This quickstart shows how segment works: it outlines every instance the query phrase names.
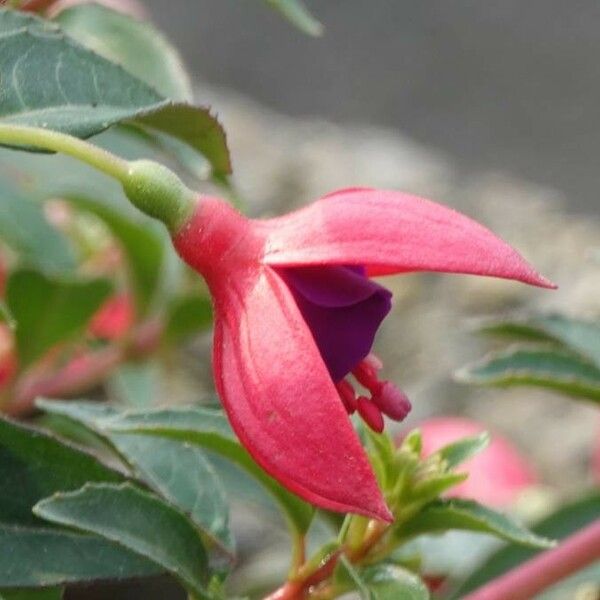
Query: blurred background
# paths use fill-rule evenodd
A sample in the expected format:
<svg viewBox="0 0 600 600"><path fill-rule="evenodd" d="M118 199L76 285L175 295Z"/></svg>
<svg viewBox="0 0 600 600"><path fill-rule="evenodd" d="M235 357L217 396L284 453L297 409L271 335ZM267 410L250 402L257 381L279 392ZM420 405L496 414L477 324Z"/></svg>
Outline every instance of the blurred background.
<svg viewBox="0 0 600 600"><path fill-rule="evenodd" d="M145 0L144 4L158 24L176 44L196 79L197 99L212 105L225 125L233 154L235 181L252 214L278 214L338 187L369 185L406 190L451 205L480 220L519 249L542 272L561 286L555 293L504 282L477 278L419 275L385 280L395 295L395 308L376 342L389 378L405 387L415 406L405 428L433 415L464 414L505 435L531 460L542 487L554 490L550 495L530 495L521 507L524 514L538 510L556 494L566 497L590 485L590 456L600 432L596 408L530 387L499 390L469 387L453 381L452 374L465 363L481 357L492 344L472 332L481 317L554 312L596 320L600 314L600 203L598 199L600 142L600 4L594 0L575 1L547 0L488 2L454 1L334 0L305 2L325 27L324 36L314 39L301 34L258 2L246 0ZM210 339L198 340L189 354L190 368L198 369L198 356L204 357L201 378L210 387ZM273 540L262 537L266 552L246 568L253 573L282 556ZM238 524L238 536L247 527L246 542L252 546L261 535L246 521Z"/></svg>
<svg viewBox="0 0 600 600"><path fill-rule="evenodd" d="M156 20L178 45L190 69L202 80L244 93L269 107L288 115L323 118L340 124L359 123L385 127L408 134L416 140L448 153L456 166L467 171L484 168L503 169L534 182L554 187L567 197L566 206L572 212L599 214L598 190L600 178L597 162L600 151L600 69L597 58L600 53L600 5L594 0L541 0L496 2L393 0L312 0L305 3L325 25L325 33L319 40L304 36L258 2L246 0L180 0L168 3L157 0L144 0Z"/></svg>

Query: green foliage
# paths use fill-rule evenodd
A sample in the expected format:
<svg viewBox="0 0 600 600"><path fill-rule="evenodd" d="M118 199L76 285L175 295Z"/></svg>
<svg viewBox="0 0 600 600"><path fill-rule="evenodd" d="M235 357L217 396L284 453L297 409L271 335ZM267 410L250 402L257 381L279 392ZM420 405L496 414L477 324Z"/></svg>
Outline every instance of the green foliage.
<svg viewBox="0 0 600 600"><path fill-rule="evenodd" d="M44 498L63 491L74 490L90 482L118 483L124 481L124 475L106 466L93 456L48 434L4 420L0 420L0 474L3 484L0 490L0 544L4 551L0 555L0 589L20 587L46 586L75 581L92 581L100 579L117 579L155 574L160 570L143 559L110 542L94 537L79 535L49 527L32 513L32 507Z"/></svg>
<svg viewBox="0 0 600 600"><path fill-rule="evenodd" d="M356 591L362 600L396 600L401 598L408 600L428 600L430 595L427 587L418 576L406 569L395 565L385 564L371 566L361 569L355 567L346 559L342 559L336 571L336 584L343 589Z"/></svg>
<svg viewBox="0 0 600 600"><path fill-rule="evenodd" d="M426 585L414 574L407 570L397 566L385 564L366 568L362 574L363 580L369 591L369 600L397 600L401 598L408 600L427 600L430 596Z"/></svg>
<svg viewBox="0 0 600 600"><path fill-rule="evenodd" d="M84 426L110 444L130 467L136 476L189 516L202 533L204 540L210 545L216 545L231 554L233 548L233 541L228 526L228 508L219 478L210 464L199 449L167 438L157 438L139 434L111 432L109 424L120 419L119 411L109 406L100 406L90 403L40 401L38 405L55 416L61 416Z"/></svg>
<svg viewBox="0 0 600 600"><path fill-rule="evenodd" d="M316 36L322 35L323 27L309 12L300 0L263 0L270 6L284 16L292 24L307 35Z"/></svg>
<svg viewBox="0 0 600 600"><path fill-rule="evenodd" d="M92 316L112 291L109 281L99 279L86 281L63 278L51 278L38 272L24 269L12 273L8 281L6 294L8 307L17 322L16 331L17 348L21 366L27 365L39 358L55 344L65 341L85 328Z"/></svg>
<svg viewBox="0 0 600 600"><path fill-rule="evenodd" d="M402 442L397 449L389 436L369 433L368 438L371 459L388 504L395 516L395 521L389 532L393 545L403 544L416 536L451 530L465 530L485 533L520 544L536 547L546 548L552 545L551 541L536 536L507 516L496 512L473 501L455 499L444 500L439 497L466 478L468 474L452 472L458 465L486 447L490 437L485 434L463 439L443 447L426 458L421 458L422 441L418 430L413 430Z"/></svg>
<svg viewBox="0 0 600 600"><path fill-rule="evenodd" d="M228 507L223 489L217 474L211 464L197 447L184 445L176 441L164 438L156 438L135 434L112 434L109 438L119 452L135 470L139 478L145 481L165 498L185 512L198 527L206 533L205 542L221 544L231 554L234 545L228 525Z"/></svg>
<svg viewBox="0 0 600 600"><path fill-rule="evenodd" d="M155 223L150 224L148 220L142 221L125 214L121 211L102 202L80 197L70 197L69 201L82 210L93 214L104 222L111 232L120 243L127 261L139 312L144 313L151 305L160 287L165 262L166 248L163 237L157 230Z"/></svg>
<svg viewBox="0 0 600 600"><path fill-rule="evenodd" d="M452 469L458 466L473 456L484 450L489 445L490 437L487 431L475 436L464 438L456 442L447 445L436 452L446 464L448 468Z"/></svg>
<svg viewBox="0 0 600 600"><path fill-rule="evenodd" d="M488 323L482 327L481 332L490 335L517 338L521 337L528 339L554 342L559 346L569 347L573 351L578 352L600 366L600 323L571 318L556 314L545 316L533 316L526 319L498 321Z"/></svg>
<svg viewBox="0 0 600 600"><path fill-rule="evenodd" d="M204 547L193 525L186 516L153 494L142 490L128 483L118 484L87 484L79 490L72 492L60 492L37 503L32 510L35 514L51 522L78 529L117 543L135 553L146 557L177 577L183 584L200 598L208 598L209 569Z"/></svg>
<svg viewBox="0 0 600 600"><path fill-rule="evenodd" d="M503 339L514 339L521 342L504 350L494 351L481 360L466 366L455 374L458 379L467 383L502 386L525 385L549 388L573 397L600 403L600 325L595 322L590 322L554 315L509 320L487 323L481 328L482 332Z"/></svg>
<svg viewBox="0 0 600 600"><path fill-rule="evenodd" d="M0 74L3 84L3 95L0 102L0 117L4 122L47 128L84 138L97 134L115 124L128 123L172 136L204 155L210 163L216 175L225 175L231 171L224 131L209 110L167 99L145 83L121 67L86 48L64 33L58 25L35 17L7 9L0 9Z"/></svg>
<svg viewBox="0 0 600 600"><path fill-rule="evenodd" d="M61 588L45 588L47 589L7 591L0 593L0 600L61 600L63 596Z"/></svg>
<svg viewBox="0 0 600 600"><path fill-rule="evenodd" d="M103 424L104 428L114 433L121 432L133 432L155 436L160 436L201 447L223 456L255 478L277 501L292 526L300 532L306 532L312 520L314 509L282 487L256 464L244 448L238 442L222 412L210 409L186 408L184 409L166 409L143 413L128 412L118 419Z"/></svg>
<svg viewBox="0 0 600 600"><path fill-rule="evenodd" d="M190 82L178 53L158 29L147 22L143 22L121 12L113 10L99 4L83 4L74 6L59 13L56 20L64 31L79 42L105 58L119 64L126 70L159 92L163 96L182 101L190 101L192 95Z"/></svg>
<svg viewBox="0 0 600 600"><path fill-rule="evenodd" d="M52 415L50 424L68 433L69 429L60 427L60 419L88 431L91 437L77 436L88 441L121 470L112 470L92 456L47 434L6 423L2 450L3 480L8 482L3 503L0 495L0 515L15 515L5 526L20 528L12 543L16 553L28 552L34 542L54 550L52 558L42 561L43 570L34 572L23 565L13 568L12 587L62 583L116 577L111 570L120 557L125 565L122 578L134 573L154 573L164 569L179 578L183 586L200 598L212 598L210 564L217 562L226 570L233 543L228 526L227 504L220 479L207 456L216 452L255 478L275 497L297 535L305 535L315 510L289 493L257 467L235 439L221 410L192 408L122 411L108 405L80 402L39 401L38 406ZM452 529L463 529L488 533L521 544L540 547L550 544L547 539L535 536L506 517L466 500L440 500L439 495L465 478L451 471L487 443L485 434L451 444L423 460L420 436L415 430L396 448L389 436L369 434L369 444L389 504L396 517L395 523L385 530L374 551L388 554L417 536ZM342 590L358 589L364 598L387 599L399 594L412 594L414 598L428 598L418 577L399 565L353 564L344 559L336 570L334 584ZM81 546L93 555L95 548L104 553L95 570L85 560L53 577L44 571L66 559ZM368 519L352 516L339 541L359 549ZM303 569L315 569L341 551L339 542L326 544ZM11 491L26 472L32 491L21 493L17 512ZM82 532L40 529L45 521Z"/></svg>
<svg viewBox="0 0 600 600"><path fill-rule="evenodd" d="M452 499L450 500L437 500L424 507L422 511L406 523L399 531L402 536L412 537L425 534L442 532L453 529L492 534L496 537L521 545L544 549L555 546L553 541L536 535L508 517L471 500Z"/></svg>
<svg viewBox="0 0 600 600"><path fill-rule="evenodd" d="M175 298L171 304L169 311L169 318L166 329L165 335L169 341L176 342L184 339L208 327L212 324L212 305L210 299L205 296L197 294L189 294Z"/></svg>
<svg viewBox="0 0 600 600"><path fill-rule="evenodd" d="M0 239L18 255L19 260L23 265L32 267L49 274L63 273L72 270L75 265L75 259L66 239L59 234L47 221L43 213L41 206L7 181L0 180Z"/></svg>
<svg viewBox="0 0 600 600"><path fill-rule="evenodd" d="M121 406L139 409L153 407L159 398L161 379L160 367L157 361L142 361L128 362L113 371L105 382L109 397Z"/></svg>
<svg viewBox="0 0 600 600"><path fill-rule="evenodd" d="M43 587L69 583L118 580L156 575L163 571L159 566L129 551L119 545L96 536L78 534L55 528L51 529L4 525L0 524L0 545L3 550L0 554L0 589Z"/></svg>
<svg viewBox="0 0 600 600"><path fill-rule="evenodd" d="M58 491L73 490L89 482L109 482L114 483L123 481L123 476L100 462L93 456L65 443L45 433L8 421L0 419L0 476L2 483L0 487L0 522L4 524L33 526L40 523L31 512L31 508L37 501Z"/></svg>

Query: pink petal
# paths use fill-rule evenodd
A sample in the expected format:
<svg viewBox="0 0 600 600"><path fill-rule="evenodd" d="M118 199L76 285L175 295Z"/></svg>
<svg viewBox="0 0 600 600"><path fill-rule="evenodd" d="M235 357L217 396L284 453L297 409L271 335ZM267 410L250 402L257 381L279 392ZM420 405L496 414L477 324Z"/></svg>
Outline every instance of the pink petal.
<svg viewBox="0 0 600 600"><path fill-rule="evenodd" d="M554 287L552 283L538 274L514 249L478 223L449 208L424 199L393 191L362 189L358 188L333 193L296 212L266 222L269 231L264 262L271 265L288 266L327 264L366 265L371 276L415 271L432 271L484 275L517 280L543 287Z"/></svg>
<svg viewBox="0 0 600 600"><path fill-rule="evenodd" d="M286 487L311 503L330 510L358 513L389 521L392 517L378 488L373 472L311 335L286 285L275 271L264 267L227 281L213 290L216 308L216 322L214 352L214 369L217 388L236 434L255 460L271 475Z"/></svg>

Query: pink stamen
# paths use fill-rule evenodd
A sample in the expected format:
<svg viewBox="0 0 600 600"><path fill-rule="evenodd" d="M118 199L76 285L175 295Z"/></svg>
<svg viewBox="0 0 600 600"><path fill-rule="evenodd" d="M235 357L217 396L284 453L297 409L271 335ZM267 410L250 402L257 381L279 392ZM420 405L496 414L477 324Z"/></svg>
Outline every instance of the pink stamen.
<svg viewBox="0 0 600 600"><path fill-rule="evenodd" d="M364 360L365 364L366 364L374 370L377 371L381 370L383 367L383 363L379 357L372 353L369 353Z"/></svg>
<svg viewBox="0 0 600 600"><path fill-rule="evenodd" d="M342 380L335 384L338 392L346 410L350 415L356 411L357 407L357 403L355 390L349 382L345 380Z"/></svg>
<svg viewBox="0 0 600 600"><path fill-rule="evenodd" d="M377 371L378 370L371 360L366 359L362 360L353 370L352 373L359 383L373 394L378 390L381 384L378 380Z"/></svg>
<svg viewBox="0 0 600 600"><path fill-rule="evenodd" d="M364 396L359 396L357 399L357 409L360 416L371 429L378 433L382 432L384 428L384 420L381 412L377 406L374 403Z"/></svg>
<svg viewBox="0 0 600 600"><path fill-rule="evenodd" d="M396 421L404 420L412 408L410 401L404 393L390 381L380 381L377 376L383 365L381 361L375 354L370 354L353 369L352 373L358 382L365 388L369 390L371 398L361 397L356 401L358 412L368 424L377 431L381 431L383 427L383 421L381 413ZM373 416L377 413L372 409L377 409L378 416ZM364 417L363 412L369 416ZM361 405L364 410L361 412Z"/></svg>
<svg viewBox="0 0 600 600"><path fill-rule="evenodd" d="M372 399L373 403L387 416L396 421L401 421L405 419L412 407L410 402L406 394L390 381L384 381L377 392L373 394Z"/></svg>

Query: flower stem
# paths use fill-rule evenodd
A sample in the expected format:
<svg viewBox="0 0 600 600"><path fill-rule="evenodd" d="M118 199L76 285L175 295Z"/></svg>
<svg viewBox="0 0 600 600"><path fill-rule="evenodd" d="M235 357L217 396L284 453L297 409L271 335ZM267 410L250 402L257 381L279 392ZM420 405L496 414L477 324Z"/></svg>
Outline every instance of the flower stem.
<svg viewBox="0 0 600 600"><path fill-rule="evenodd" d="M84 162L120 182L127 197L133 205L146 214L163 222L174 235L187 221L195 209L197 195L185 186L176 174L162 164L147 160L128 161L90 143L66 134L42 128L0 123L0 144L11 146L36 148L63 153Z"/></svg>
<svg viewBox="0 0 600 600"><path fill-rule="evenodd" d="M15 146L26 146L63 153L84 162L123 183L128 180L129 162L109 152L90 143L66 134L42 128L15 125L2 123L0 127L0 143Z"/></svg>
<svg viewBox="0 0 600 600"><path fill-rule="evenodd" d="M305 536L294 530L292 538L292 557L289 575L289 579L292 580L296 577L306 558L305 553Z"/></svg>
<svg viewBox="0 0 600 600"><path fill-rule="evenodd" d="M326 554L317 561L309 560L297 573L295 579L289 579L279 588L262 600L302 600L307 598L324 599L333 598L344 591L329 580L343 554L352 564L362 564L371 551L378 543L389 528L388 524L351 515L347 515L341 533L338 537L339 542L347 541L351 520L360 525L356 525L361 533L361 541L352 547L346 543L331 552Z"/></svg>
<svg viewBox="0 0 600 600"><path fill-rule="evenodd" d="M585 528L562 541L557 547L542 553L505 574L493 580L467 596L462 600L528 600L547 588L595 561L600 560L600 520L596 520Z"/></svg>

